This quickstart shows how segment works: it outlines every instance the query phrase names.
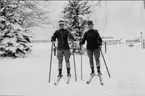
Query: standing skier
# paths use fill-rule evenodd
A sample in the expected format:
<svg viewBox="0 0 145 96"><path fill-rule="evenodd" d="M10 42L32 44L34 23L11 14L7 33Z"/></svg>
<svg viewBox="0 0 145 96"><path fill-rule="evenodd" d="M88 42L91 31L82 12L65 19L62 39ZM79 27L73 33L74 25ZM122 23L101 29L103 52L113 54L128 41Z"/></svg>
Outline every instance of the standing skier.
<svg viewBox="0 0 145 96"><path fill-rule="evenodd" d="M72 35L68 30L64 29L64 22L65 21L61 20L57 23L59 23L59 29L55 31L51 39L51 42L55 42L57 38L58 43L57 46L57 54L58 64L58 68L59 74L58 72L58 77L62 77L62 68L63 56L65 57L67 72L67 76L71 76L70 71L70 62L69 60L71 55L70 50L70 48L68 42L68 36L71 40L75 40L73 36Z"/></svg>
<svg viewBox="0 0 145 96"><path fill-rule="evenodd" d="M88 21L88 25L87 23L89 30L86 32L85 33L82 39L79 44L80 44L81 47L85 42L86 40L87 42L87 47L86 45L87 49L87 52L90 64L91 70L91 74L89 75L94 75L95 73L94 68L93 55L94 55L96 63L98 73L99 77L101 75L100 66L100 59L99 61L101 47L102 43L102 39L99 34L97 30L93 29L93 22L92 21Z"/></svg>

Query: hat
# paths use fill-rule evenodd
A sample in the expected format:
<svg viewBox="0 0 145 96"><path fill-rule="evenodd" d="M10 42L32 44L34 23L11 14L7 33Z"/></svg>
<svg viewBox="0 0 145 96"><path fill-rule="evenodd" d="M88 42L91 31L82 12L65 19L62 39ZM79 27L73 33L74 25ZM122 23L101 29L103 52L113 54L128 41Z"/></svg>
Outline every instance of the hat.
<svg viewBox="0 0 145 96"><path fill-rule="evenodd" d="M61 19L58 23L60 24L58 25L63 24L64 26L64 21L62 20Z"/></svg>
<svg viewBox="0 0 145 96"><path fill-rule="evenodd" d="M93 25L93 21L88 21L87 25L88 24L89 25Z"/></svg>

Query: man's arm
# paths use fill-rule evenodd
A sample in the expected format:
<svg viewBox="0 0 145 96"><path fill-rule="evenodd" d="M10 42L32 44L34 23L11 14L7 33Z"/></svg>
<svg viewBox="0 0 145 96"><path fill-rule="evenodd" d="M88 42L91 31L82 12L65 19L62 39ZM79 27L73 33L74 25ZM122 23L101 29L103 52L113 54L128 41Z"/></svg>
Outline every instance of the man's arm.
<svg viewBox="0 0 145 96"><path fill-rule="evenodd" d="M55 42L57 37L57 32L56 30L51 38L51 42Z"/></svg>
<svg viewBox="0 0 145 96"><path fill-rule="evenodd" d="M72 34L68 31L68 36L71 40L75 41L76 40Z"/></svg>
<svg viewBox="0 0 145 96"><path fill-rule="evenodd" d="M80 46L84 44L86 40L86 31L85 34L84 34L82 39L81 40L79 44Z"/></svg>
<svg viewBox="0 0 145 96"><path fill-rule="evenodd" d="M100 46L101 46L103 41L98 31L96 30L98 36L97 37L97 41Z"/></svg>

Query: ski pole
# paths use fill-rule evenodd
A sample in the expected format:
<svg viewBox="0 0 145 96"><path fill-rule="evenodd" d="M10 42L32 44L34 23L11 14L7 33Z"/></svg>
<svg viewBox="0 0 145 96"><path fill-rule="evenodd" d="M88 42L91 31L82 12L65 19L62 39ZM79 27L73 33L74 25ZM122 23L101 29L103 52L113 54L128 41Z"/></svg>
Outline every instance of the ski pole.
<svg viewBox="0 0 145 96"><path fill-rule="evenodd" d="M73 55L74 67L75 79L76 83L77 81L76 68L75 57L74 52L75 54L74 43L72 42L73 47L72 45L73 49L73 52L72 50Z"/></svg>
<svg viewBox="0 0 145 96"><path fill-rule="evenodd" d="M108 73L108 75L111 79L111 76L109 72L109 70L106 63L102 50L100 49L102 56L102 57L104 61L104 63Z"/></svg>
<svg viewBox="0 0 145 96"><path fill-rule="evenodd" d="M107 43L105 41L105 53L107 53Z"/></svg>
<svg viewBox="0 0 145 96"><path fill-rule="evenodd" d="M56 47L54 42L53 46L54 44L54 56L56 56Z"/></svg>
<svg viewBox="0 0 145 96"><path fill-rule="evenodd" d="M73 56L74 66L75 78L76 83L77 82L76 69L75 56L73 51ZM74 50L74 49L73 48L73 50Z"/></svg>
<svg viewBox="0 0 145 96"><path fill-rule="evenodd" d="M49 82L50 84L51 75L51 71L52 61L53 49L53 45L54 43L52 41L51 46L51 51L50 60L49 73Z"/></svg>
<svg viewBox="0 0 145 96"><path fill-rule="evenodd" d="M80 51L81 59L81 80L83 80L83 70L82 66L83 68L82 63L82 46L80 46L81 53Z"/></svg>

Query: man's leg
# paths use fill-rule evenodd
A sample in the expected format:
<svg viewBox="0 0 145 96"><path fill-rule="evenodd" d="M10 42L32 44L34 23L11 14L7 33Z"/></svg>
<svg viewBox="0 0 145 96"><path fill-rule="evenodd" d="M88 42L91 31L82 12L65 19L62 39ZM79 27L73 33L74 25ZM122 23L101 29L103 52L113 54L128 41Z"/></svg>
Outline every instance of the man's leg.
<svg viewBox="0 0 145 96"><path fill-rule="evenodd" d="M94 68L93 55L93 50L87 50L87 52L89 60L91 71L91 73L94 73Z"/></svg>
<svg viewBox="0 0 145 96"><path fill-rule="evenodd" d="M95 49L94 52L95 59L96 61L96 65L98 73L101 73L100 68L100 50L99 49Z"/></svg>
<svg viewBox="0 0 145 96"><path fill-rule="evenodd" d="M58 63L58 67L59 75L58 76L62 75L62 68L63 56L63 50L57 50L57 55Z"/></svg>
<svg viewBox="0 0 145 96"><path fill-rule="evenodd" d="M70 50L64 50L64 54L65 58L67 71L67 75L70 75L70 60L69 60L71 55Z"/></svg>

